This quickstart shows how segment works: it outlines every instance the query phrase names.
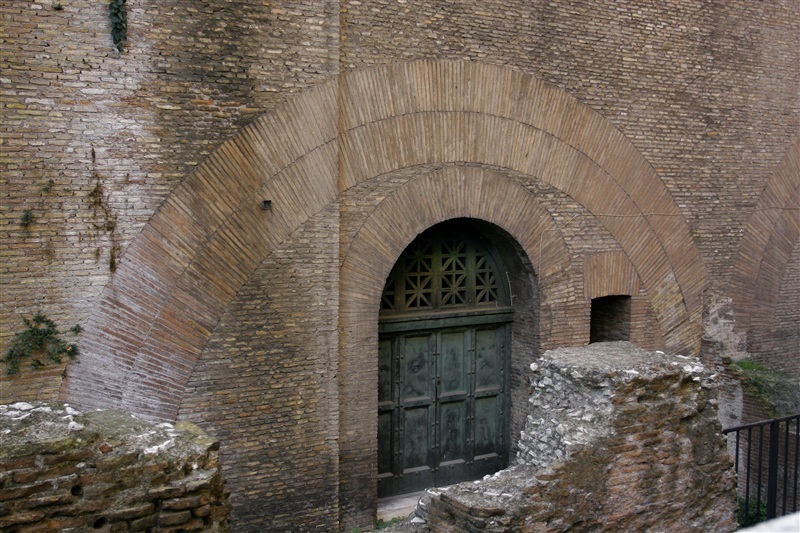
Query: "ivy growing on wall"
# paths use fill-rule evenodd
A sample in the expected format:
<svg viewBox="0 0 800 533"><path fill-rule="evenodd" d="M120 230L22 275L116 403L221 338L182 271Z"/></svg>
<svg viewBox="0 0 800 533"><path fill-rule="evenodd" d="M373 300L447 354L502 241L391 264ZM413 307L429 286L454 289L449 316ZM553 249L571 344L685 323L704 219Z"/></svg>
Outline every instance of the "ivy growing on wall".
<svg viewBox="0 0 800 533"><path fill-rule="evenodd" d="M111 23L111 33L114 44L118 51L122 53L127 36L127 21L126 0L111 0L109 6L109 15Z"/></svg>
<svg viewBox="0 0 800 533"><path fill-rule="evenodd" d="M41 359L45 358L55 363L61 363L64 356L72 360L78 356L78 346L73 343L68 343L61 338L62 333L57 328L55 323L42 314L37 314L32 319L22 318L26 327L23 331L16 333L12 340L11 346L5 356L6 371L9 375L18 373L20 369L20 360L24 358L30 358L32 367L38 368L46 363ZM77 336L82 330L79 324L68 331Z"/></svg>

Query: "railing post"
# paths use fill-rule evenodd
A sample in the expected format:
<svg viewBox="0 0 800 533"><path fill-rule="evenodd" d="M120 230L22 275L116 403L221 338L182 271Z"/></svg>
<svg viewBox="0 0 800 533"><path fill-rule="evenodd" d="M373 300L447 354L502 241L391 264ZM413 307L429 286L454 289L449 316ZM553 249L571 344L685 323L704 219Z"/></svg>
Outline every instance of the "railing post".
<svg viewBox="0 0 800 533"><path fill-rule="evenodd" d="M772 519L776 517L777 503L778 467L779 451L779 432L780 422L774 419L770 424L769 450L767 484L767 519Z"/></svg>

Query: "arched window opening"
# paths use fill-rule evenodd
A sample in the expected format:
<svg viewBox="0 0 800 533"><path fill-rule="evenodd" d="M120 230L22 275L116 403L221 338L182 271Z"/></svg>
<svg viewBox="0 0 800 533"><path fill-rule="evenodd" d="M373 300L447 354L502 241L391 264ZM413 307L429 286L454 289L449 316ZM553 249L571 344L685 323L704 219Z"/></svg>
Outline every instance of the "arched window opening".
<svg viewBox="0 0 800 533"><path fill-rule="evenodd" d="M631 295L611 295L592 299L591 306L590 335L590 343L614 341L629 341L631 325Z"/></svg>

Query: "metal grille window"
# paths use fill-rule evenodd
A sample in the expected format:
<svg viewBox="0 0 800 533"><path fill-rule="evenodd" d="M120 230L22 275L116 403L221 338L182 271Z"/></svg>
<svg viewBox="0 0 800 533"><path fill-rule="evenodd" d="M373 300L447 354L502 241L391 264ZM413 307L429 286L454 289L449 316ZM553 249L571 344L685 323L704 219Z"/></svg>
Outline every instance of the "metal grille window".
<svg viewBox="0 0 800 533"><path fill-rule="evenodd" d="M454 239L435 236L419 239L413 243L388 277L381 303L381 309L385 312L436 311L487 304L504 304L501 294L496 263L476 242L466 239Z"/></svg>

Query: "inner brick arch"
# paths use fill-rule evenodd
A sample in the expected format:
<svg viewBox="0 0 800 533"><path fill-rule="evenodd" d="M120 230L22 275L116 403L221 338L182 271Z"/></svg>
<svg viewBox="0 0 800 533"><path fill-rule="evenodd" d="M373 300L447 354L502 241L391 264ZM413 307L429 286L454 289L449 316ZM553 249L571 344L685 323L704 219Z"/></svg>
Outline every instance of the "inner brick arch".
<svg viewBox="0 0 800 533"><path fill-rule="evenodd" d="M570 258L560 233L550 215L523 186L514 182L495 170L477 167L450 166L421 176L402 186L380 204L361 225L353 240L342 249L343 260L340 272L341 317L354 317L355 321L372 320L377 324L377 306L388 274L404 249L416 236L437 223L456 218L471 218L491 223L505 230L518 242L539 278L543 305L549 305L548 293L574 293L574 284L568 276L578 274L570 271ZM583 331L576 327L574 333L562 335L577 340L583 337Z"/></svg>
<svg viewBox="0 0 800 533"><path fill-rule="evenodd" d="M393 169L435 162L461 162L511 169L541 180L568 194L601 220L629 257L649 295L669 349L695 352L699 340L700 298L707 274L680 212L658 176L628 140L605 119L564 92L529 75L500 67L460 61L419 61L350 72L299 95L264 116L214 152L166 201L122 258L111 283L107 286L86 326L82 346L82 365L71 366L63 396L84 407L120 407L156 420L174 420L191 371L225 309L257 266L296 228L352 186ZM265 213L259 207L263 198L272 200L273 210Z"/></svg>
<svg viewBox="0 0 800 533"><path fill-rule="evenodd" d="M554 333L549 325L545 336L553 345L582 343L585 333L579 321L570 318L575 309L575 277L581 274L574 269L560 232L547 211L540 205L529 191L498 171L477 167L450 166L421 176L401 186L377 206L363 223L349 244L342 246L343 262L340 270L339 382L340 413L340 514L346 528L370 522L374 511L364 503L375 501L376 485L374 467L377 435L377 374L378 305L386 278L407 245L425 230L443 221L465 218L481 221L500 229L499 234L507 235L506 248L516 245L517 252L524 257L506 258L506 261L529 265L532 283L538 285L540 305L549 308L549 322L566 328ZM531 363L536 352L533 349L527 354L532 360L525 359L524 346L512 350L512 374ZM414 207L415 217L408 217L410 205ZM535 283L532 281L534 271L538 275Z"/></svg>

